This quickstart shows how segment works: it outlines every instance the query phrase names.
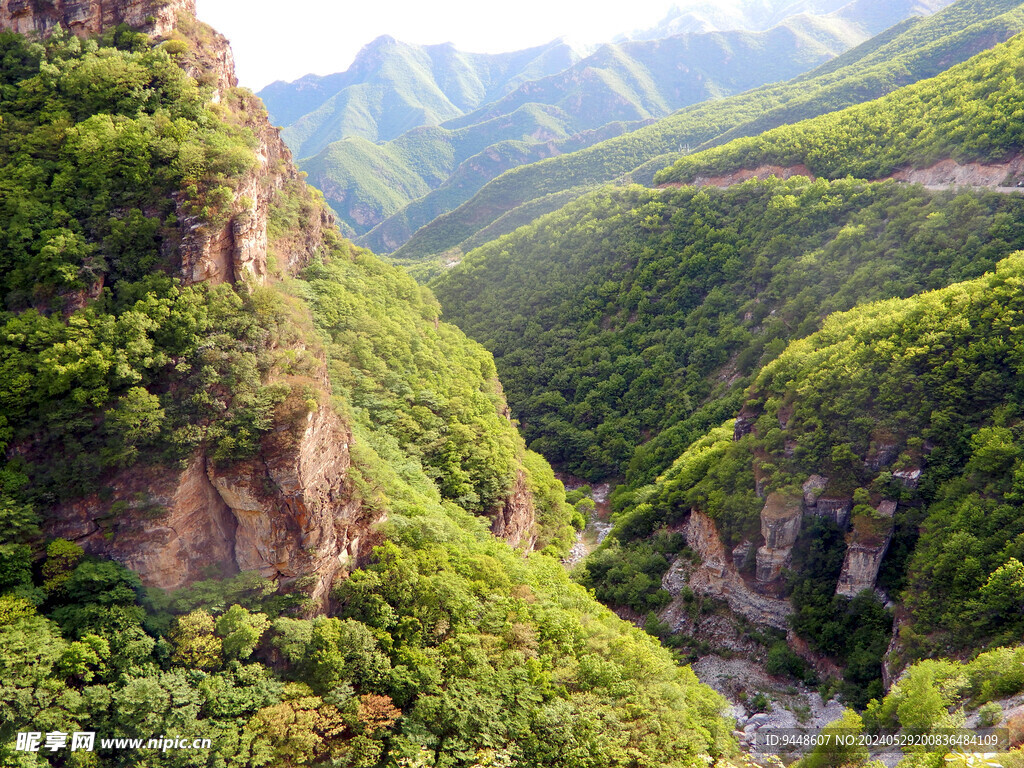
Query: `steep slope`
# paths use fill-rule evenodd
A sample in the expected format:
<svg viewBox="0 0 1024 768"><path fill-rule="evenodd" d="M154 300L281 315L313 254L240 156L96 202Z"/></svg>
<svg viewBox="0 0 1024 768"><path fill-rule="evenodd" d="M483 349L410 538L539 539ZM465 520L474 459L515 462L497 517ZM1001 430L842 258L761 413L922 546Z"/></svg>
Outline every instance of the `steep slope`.
<svg viewBox="0 0 1024 768"><path fill-rule="evenodd" d="M511 167L592 144L628 130L632 124L611 123L599 129L569 136L564 128L568 118L560 109L528 104L510 114L454 131L440 127L418 128L385 145L377 145L357 137L332 143L324 151L300 164L314 186L323 191L329 205L353 233L364 234L392 214L404 222L397 230L408 233L472 196L485 182Z"/></svg>
<svg viewBox="0 0 1024 768"><path fill-rule="evenodd" d="M654 484L636 492L623 507L606 548L588 564L584 582L613 599L639 570L652 539L687 526L690 547L697 546L695 522L716 529L732 558L723 567L734 575L734 595L748 592L786 597L792 605L791 627L815 649L844 663L850 700L861 706L882 692L882 657L888 650L889 676L913 659L1019 642L1020 617L1016 581L1021 571L1021 527L1016 486L1021 466L1019 385L1021 293L1024 259L1018 252L981 278L907 299L870 304L828 318L820 332L793 344L757 374L736 420L695 443ZM890 638L891 622L873 591L878 586L899 602L899 639ZM658 591L657 566L651 566L649 604L664 606L672 597ZM662 568L680 552L666 548ZM695 590L707 592L709 585L689 579Z"/></svg>
<svg viewBox="0 0 1024 768"><path fill-rule="evenodd" d="M1001 257L1024 246L1016 220L1023 212L1020 197L988 193L937 196L910 185L796 180L752 182L724 190L612 188L599 191L475 251L433 284L447 317L492 351L515 413L531 446L571 473L594 480L625 475L630 484L649 482L706 430L734 414L750 375L789 341L812 332L827 314L875 298L905 296L979 274Z"/></svg>
<svg viewBox="0 0 1024 768"><path fill-rule="evenodd" d="M569 532L564 490L542 458L526 452L510 420L490 354L440 319L435 298L402 273L340 239L253 95L233 87L229 51L220 37L183 11L160 40L119 25L88 41L61 32L41 41L0 32L2 124L0 216L4 256L0 404L0 762L7 765L179 766L186 763L250 766L504 763L521 766L704 765L735 749L719 698L649 638L622 622L569 580L561 563L530 546L564 550ZM102 3L120 22L135 3ZM102 6L75 4L75 15Z"/></svg>
<svg viewBox="0 0 1024 768"><path fill-rule="evenodd" d="M772 127L784 125L880 97L903 85L933 76L1024 29L1024 16L1014 0L961 0L933 16L904 23L793 82L691 107L651 125L581 151L512 170L484 186L470 201L421 229L394 256L405 261L417 261L454 249L457 257L464 249L460 244L505 214L528 202L572 189L578 191L631 174L636 182L649 183L657 171L672 163L681 152L722 143L738 136L756 135Z"/></svg>
<svg viewBox="0 0 1024 768"><path fill-rule="evenodd" d="M809 173L829 178L845 176L874 179L888 177L901 170L924 169L948 158L960 165L996 165L1011 160L1024 144L1020 130L1022 90L1015 78L1021 72L1016 60L1024 46L1024 38L1019 36L936 77L902 89L882 99L836 113L778 129L682 159L656 176L656 183L677 183L705 177L716 177L765 166L806 168ZM1003 175L1008 187L1016 182L1015 171L1009 168Z"/></svg>
<svg viewBox="0 0 1024 768"><path fill-rule="evenodd" d="M375 142L390 140L415 127L436 125L504 95L521 83L563 70L579 59L571 47L558 39L547 45L506 54L474 54L458 51L450 44L431 46L408 45L385 35L364 46L348 71L324 77L310 75L293 83L275 83L260 92L274 121L285 126L283 136L298 157L303 158L319 153L331 142L347 136L358 136Z"/></svg>
<svg viewBox="0 0 1024 768"><path fill-rule="evenodd" d="M336 142L301 163L347 225L361 236L396 212L394 202L403 198L410 207L360 243L379 250L393 250L422 225L466 201L484 184L510 168L576 150L621 133L626 125L633 128L688 104L745 90L773 80L783 80L805 71L862 41L867 35L863 31L825 28L807 17L763 33L720 33L679 37L651 42L607 45L559 73L529 81L426 133L421 129L379 147L351 138ZM407 177L409 146L416 145L416 154L432 158L432 171L444 166L442 177L420 176L426 191L417 194L415 177ZM372 168L401 181L382 189L375 177L366 173ZM333 138L344 139L353 133L338 124ZM283 133L290 143L305 119ZM416 200L441 185L445 187L427 200ZM298 144L297 154L304 158L309 145Z"/></svg>

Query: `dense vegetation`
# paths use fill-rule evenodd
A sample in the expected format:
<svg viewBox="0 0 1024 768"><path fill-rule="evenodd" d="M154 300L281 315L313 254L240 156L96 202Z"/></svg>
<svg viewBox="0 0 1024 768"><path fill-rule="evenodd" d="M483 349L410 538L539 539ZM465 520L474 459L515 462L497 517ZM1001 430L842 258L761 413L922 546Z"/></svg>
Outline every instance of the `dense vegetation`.
<svg viewBox="0 0 1024 768"><path fill-rule="evenodd" d="M812 473L828 477L828 495L853 499L852 526L861 538L887 524L874 511L882 499L899 500L894 545L883 584L900 596L909 616L900 636L904 659L1016 641L1022 626L1019 606L1023 551L1016 487L1023 463L1017 439L1021 414L1020 339L1012 330L1020 319L1024 257L1017 253L982 278L906 299L881 302L829 317L821 331L793 344L757 375L741 412L754 431L736 441L728 428L713 431L690 447L657 482L624 497L608 546L588 566L583 580L602 592L625 594L638 609L659 605L660 576L675 553L665 550L661 570L650 567L650 547L665 539L661 529L681 519L695 506L715 519L728 547L758 534L763 500L754 491L800 494L802 484ZM798 543L790 584L795 609L792 626L816 648L847 663L848 699L861 705L880 692L877 680L891 620L870 594L851 600L833 596L845 545L840 529L818 520ZM920 483L907 485L895 472L924 467Z"/></svg>
<svg viewBox="0 0 1024 768"><path fill-rule="evenodd" d="M636 124L612 122L594 130L569 135L559 109L528 104L511 114L455 130L440 126L417 128L386 144L375 144L356 136L333 142L319 153L300 162L300 167L309 174L310 182L323 190L328 203L339 216L343 226L362 237L359 244L384 252L394 249L396 243L405 241L419 227L470 198L487 181L512 167L583 147L620 134Z"/></svg>
<svg viewBox="0 0 1024 768"><path fill-rule="evenodd" d="M930 17L907 21L796 80L689 107L654 124L576 152L509 171L483 187L473 199L422 229L394 255L409 263L457 248L466 251L462 243L505 213L539 197L630 176L638 183L648 184L656 172L673 162L683 152L721 144L740 136L755 136L763 131L875 99L899 87L931 77L991 46L994 40L1005 40L1024 29L1024 17L1016 0L961 0Z"/></svg>
<svg viewBox="0 0 1024 768"><path fill-rule="evenodd" d="M884 177L903 167L924 168L949 157L959 162L999 163L1014 155L1022 145L1021 123L1024 88L1016 81L1020 73L1019 59L1024 40L1019 36L935 77L902 89L876 101L744 139L682 159L656 176L656 183L691 181L697 174L714 175L762 165L806 166L814 175L832 179L847 176L875 179ZM1017 182L1008 178L1007 185Z"/></svg>
<svg viewBox="0 0 1024 768"><path fill-rule="evenodd" d="M198 213L211 227L231 208L237 177L254 164L250 131L218 117L167 52L128 30L119 30L106 45L54 37L45 47L7 33L0 35L3 60L0 106L4 123L0 192L3 220L0 232L3 345L0 351L3 443L9 450L0 481L4 527L31 529L30 505L93 491L102 472L132 464L142 453L172 461L204 444L217 459L249 455L288 386L266 386L266 374L276 365L275 342L287 334L285 312L266 302L266 296L199 285L183 288L161 274L177 239L176 215ZM172 194L181 188L188 195L176 209Z"/></svg>
<svg viewBox="0 0 1024 768"><path fill-rule="evenodd" d="M778 354L789 340L812 333L828 313L849 308L862 301L911 294L977 276L1024 243L1020 199L994 194L934 195L908 185L792 180L747 183L728 190L648 190L637 187L599 191L471 254L460 266L440 277L434 286L450 318L494 353L498 370L531 447L575 474L592 478L625 475L630 485L649 483L695 439L739 410L742 391L757 368Z"/></svg>
<svg viewBox="0 0 1024 768"><path fill-rule="evenodd" d="M400 272L327 233L317 261L302 274L265 287L182 285L173 277L178 211L199 215L208 227L220 223L242 173L253 168L254 137L235 112L243 93L228 92L219 108L173 62L189 45L151 48L148 39L121 29L98 42L56 36L42 44L0 35L4 166L0 174L4 252L0 406L4 460L0 470L0 763L17 766L523 766L699 766L734 749L719 698L643 633L625 624L569 580L560 562L544 554L516 552L490 535L486 516L521 471L535 498L541 546L563 552L572 531L564 489L541 456L527 452L507 417L491 356L451 326L440 324L434 296ZM353 429L351 480L360 503L388 522L371 563L334 589L331 614L314 617L300 580L290 592L249 572L228 581L201 582L174 594L143 588L136 576L118 564L87 556L76 544L41 533L57 502L95 491L102 500L114 472L144 465L176 462L198 451L223 465L256 454L263 435L321 407L335 407ZM271 251L283 254L321 204L302 184L291 183L279 194L270 223ZM96 751L15 752L16 732L97 732ZM102 746L103 738L209 737L213 749L163 752ZM335 399L327 403L322 376L326 360Z"/></svg>
<svg viewBox="0 0 1024 768"><path fill-rule="evenodd" d="M569 581L558 561L536 555L526 562L488 535L478 519L455 510L432 508L416 516L399 516L376 564L350 578L335 595L343 606L336 617L290 618L296 606L274 595L274 585L244 576L227 583L203 583L173 597L142 592L135 576L112 563L83 558L72 544L53 542L35 586L28 553L17 547L0 547L0 674L0 754L6 765L48 765L43 754L10 754L16 731L95 731L108 738L199 737L213 739L213 751L157 753L112 749L80 754L73 765L372 766L702 766L700 755L728 750L728 727L716 715L723 703L639 630L630 629Z"/></svg>

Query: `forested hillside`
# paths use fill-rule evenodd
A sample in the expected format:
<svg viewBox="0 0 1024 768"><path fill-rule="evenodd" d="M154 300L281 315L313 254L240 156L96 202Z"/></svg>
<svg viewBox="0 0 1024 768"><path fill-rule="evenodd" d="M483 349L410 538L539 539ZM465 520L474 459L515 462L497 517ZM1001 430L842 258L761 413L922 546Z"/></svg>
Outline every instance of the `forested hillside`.
<svg viewBox="0 0 1024 768"><path fill-rule="evenodd" d="M0 33L4 259L2 434L5 450L0 476L0 759L6 765L172 766L405 765L696 766L735 750L720 699L646 635L622 622L569 579L559 561L530 547L564 551L574 514L545 460L525 449L508 417L491 355L440 318L432 293L327 229L321 202L296 176L252 94L232 87L223 40L185 14L164 41L119 27L94 40L58 33L43 42ZM96 751L16 751L15 733L96 732ZM104 747L101 738L211 738L212 750L162 752ZM518 550L490 533L500 523L520 542Z"/></svg>
<svg viewBox="0 0 1024 768"><path fill-rule="evenodd" d="M633 187L602 190L478 250L434 283L447 316L494 353L499 373L531 447L574 474L594 479L624 475L630 484L654 480L697 436L735 414L751 375L780 352L788 341L815 331L825 316L867 300L909 295L978 275L1024 244L1024 200L995 193L931 194L918 187L847 180L834 182L794 180L745 183L725 191L688 188L663 191Z"/></svg>
<svg viewBox="0 0 1024 768"><path fill-rule="evenodd" d="M906 85L938 74L1024 29L1024 14L1015 0L960 0L932 16L907 21L792 82L690 107L654 124L577 152L509 171L484 186L471 200L417 232L394 256L413 263L454 249L457 256L468 249L463 243L510 211L529 204L535 217L565 203L561 197L552 197L550 206L542 202L543 197L571 191L577 196L596 185L628 176L640 183L649 183L656 172L675 161L681 153L724 143L739 136L754 136L766 130L869 101ZM490 230L493 237L512 231L514 225ZM510 216L509 225L523 223L521 217Z"/></svg>
<svg viewBox="0 0 1024 768"><path fill-rule="evenodd" d="M889 643L890 621L870 591L850 601L837 587L847 569L843 551L854 546L889 548L878 583L903 605L895 663L1018 642L1022 530L1016 486L1021 468L1019 379L1021 294L1024 260L1018 253L981 278L910 298L870 304L829 318L821 331L793 344L760 371L745 396L735 429L715 430L691 446L655 483L622 497L617 522L605 548L589 563L582 580L611 602L627 602L643 610L665 605L671 598L660 590L659 570L667 570L672 551L652 559L651 549L670 527L697 510L713 519L728 549L758 536L773 497L805 499L810 487L818 498L847 499L843 521L809 515L792 548L792 569L784 581L794 609L791 626L816 649L847 664L847 696L861 706L881 693L882 656ZM759 552L757 581L763 582Z"/></svg>
<svg viewBox="0 0 1024 768"><path fill-rule="evenodd" d="M999 649L969 671L948 663L911 668L912 684L883 695L909 663L936 656L960 657L1019 643L1022 524L1015 484L1020 468L1018 359L1024 198L1012 189L936 189L881 179L900 169L943 164L996 163L980 184L1016 184L1019 37L876 101L682 158L664 177L667 188L604 187L473 251L433 282L446 315L491 350L530 446L573 475L621 482L612 495L612 531L574 574L602 600L696 662L719 642L727 659L736 646L697 629L707 612L791 633L757 640L767 670L819 686L865 714L847 716L847 724L875 731L911 723L910 706L923 705L922 722L952 724L951 707L964 703L997 722L1023 686L1010 670L1014 648ZM727 188L686 186L686 181L761 166L810 170L821 178L722 179ZM953 675L972 682L931 694ZM805 765L833 765L820 753Z"/></svg>
<svg viewBox="0 0 1024 768"><path fill-rule="evenodd" d="M1023 144L1020 123L1024 94L1016 79L1020 73L1019 60L1024 40L1019 36L935 77L902 89L882 99L839 112L770 131L752 138L736 140L722 147L683 158L654 178L656 183L691 181L697 176L714 176L745 168L769 165L786 167L803 166L814 175L832 179L847 176L872 179L883 178L903 168L924 168L948 157L961 164L975 162L993 165L1011 159ZM1011 187L1016 178L1006 178L1005 183Z"/></svg>

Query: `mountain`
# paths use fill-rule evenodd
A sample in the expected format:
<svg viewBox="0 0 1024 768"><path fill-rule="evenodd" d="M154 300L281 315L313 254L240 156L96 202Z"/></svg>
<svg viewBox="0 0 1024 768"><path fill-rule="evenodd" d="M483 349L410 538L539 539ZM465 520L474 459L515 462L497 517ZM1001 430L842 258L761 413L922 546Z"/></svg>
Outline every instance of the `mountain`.
<svg viewBox="0 0 1024 768"><path fill-rule="evenodd" d="M751 31L763 31L800 15L822 17L875 29L881 31L913 15L929 15L950 4L947 0L904 0L900 2L880 4L864 0L851 4L844 0L776 0L772 2L759 2L755 0L725 5L695 1L686 3L684 7L674 6L655 27L630 33L625 39L638 40L653 40L685 33L740 30Z"/></svg>
<svg viewBox="0 0 1024 768"><path fill-rule="evenodd" d="M440 127L417 128L386 144L379 145L357 137L333 143L317 155L300 163L313 185L322 190L329 205L341 216L342 226L353 233L365 234L387 217L405 220L404 229L411 231L466 200L485 183L511 167L577 149L623 133L637 123L612 122L597 129L571 134L566 129L567 116L560 108L527 104L506 116L500 116L457 130Z"/></svg>
<svg viewBox="0 0 1024 768"><path fill-rule="evenodd" d="M527 450L511 419L491 355L441 318L436 298L404 273L340 238L319 196L306 185L258 99L236 86L228 41L195 19L191 0L92 1L0 6L0 106L5 134L0 151L0 367L0 763L7 765L395 765L520 763L534 766L707 765L736 751L723 700L649 637L597 603L558 562L583 522L544 458Z"/></svg>
<svg viewBox="0 0 1024 768"><path fill-rule="evenodd" d="M506 54L475 54L458 51L450 44L427 46L410 45L383 35L363 48L347 71L323 77L311 74L293 83L276 82L259 92L274 122L286 126L282 136L300 159L319 153L332 141L354 135L376 142L390 140L413 128L440 124L496 99L525 82L564 70L580 58L569 45L557 39L546 45Z"/></svg>
<svg viewBox="0 0 1024 768"><path fill-rule="evenodd" d="M928 18L909 20L792 82L689 107L666 119L580 151L512 170L488 183L470 201L419 230L394 256L406 262L418 262L455 249L448 259L460 257L463 243L501 217L528 203L534 211L546 209L540 199L573 191L578 195L595 185L627 176L648 184L657 171L672 163L683 151L714 145L874 99L899 87L936 74L1024 29L1024 17L1016 0L962 0ZM491 228L492 235L504 234L509 228ZM516 223L522 218L514 215L509 220Z"/></svg>
<svg viewBox="0 0 1024 768"><path fill-rule="evenodd" d="M769 672L827 687L864 714L844 718L874 732L910 722L910 709L955 672L973 676L973 693L946 691L922 718L947 724L953 701L988 709L985 717L1005 724L1024 679L1005 676L1018 657L1024 530L1019 504L1023 394L1019 385L1021 291L1024 270L1019 119L1022 99L1017 82L1024 34L877 100L686 156L663 174L664 187L606 186L475 250L432 283L447 316L491 351L530 446L582 479L619 481L611 496L612 530L573 575L598 597L707 670L711 652L727 659L740 648ZM966 660L989 650L987 672L935 656ZM750 642L747 622L766 635Z"/></svg>
<svg viewBox="0 0 1024 768"><path fill-rule="evenodd" d="M882 99L743 139L681 159L655 177L655 182L664 184L727 175L770 165L805 168L810 174L831 178L847 176L875 179L914 169L923 170L947 159L957 166L971 166L982 177L986 166L1003 165L1017 153L1024 142L1013 103L1023 95L1015 80L1018 69L1008 55L1022 48L1021 40L1016 38L936 77L902 89ZM1017 180L1015 168L1005 167L999 178L979 179L977 185L1001 182L1011 187ZM970 173L963 173L963 182L971 184Z"/></svg>
<svg viewBox="0 0 1024 768"><path fill-rule="evenodd" d="M1020 470L1020 393L1015 374L1020 339L1003 329L1019 315L1024 262L1019 252L979 279L905 299L869 304L830 317L819 332L792 344L757 374L736 420L696 441L654 484L637 492L621 511L607 547L589 563L583 581L606 598L621 600L635 574L677 568L671 549L658 565L650 566L650 548L668 545L665 531L688 526L688 543L708 556L717 546L718 590L691 580L697 590L720 595L721 582L732 583L731 605L750 617L758 594L816 651L843 664L847 699L862 708L883 693L883 667L890 684L910 661L1019 644L1020 618L1014 584L1021 571L1021 518L1015 504L1015 478ZM646 598L672 615L673 595L651 591ZM900 602L896 630L882 605L891 596ZM1001 670L991 669L987 701L1004 697L993 690ZM877 701L865 714L878 713Z"/></svg>
<svg viewBox="0 0 1024 768"><path fill-rule="evenodd" d="M736 33L684 36L661 41L607 45L556 74L534 78L446 120L424 119L422 125L442 122L440 127L418 127L388 143L373 146L367 133L336 122L317 135L339 140L327 145L296 137L323 109L290 125L283 134L303 159L300 165L353 233L363 235L392 216L396 217L361 243L379 250L393 250L424 224L465 202L484 184L510 168L583 148L665 115L686 104L744 90L771 80L787 79L829 59L864 39L865 32L837 27L827 28L810 23L779 27L764 33ZM392 75L392 66L379 63L375 77ZM414 156L431 165L424 171L408 161ZM382 175L395 181L382 187L378 180Z"/></svg>
<svg viewBox="0 0 1024 768"><path fill-rule="evenodd" d="M448 318L492 351L511 404L530 445L566 471L592 481L624 476L631 485L653 481L696 437L735 413L750 376L787 342L812 332L826 315L871 299L911 295L925 288L976 276L1024 244L1016 229L1004 230L1004 221L1024 214L1021 199L988 191L938 197L910 185L857 182L810 182L798 179L741 184L726 190L605 188L477 250L433 283ZM931 231L919 225L926 217L963 224L944 235L948 257L939 257ZM979 251L970 261L952 257L971 242Z"/></svg>

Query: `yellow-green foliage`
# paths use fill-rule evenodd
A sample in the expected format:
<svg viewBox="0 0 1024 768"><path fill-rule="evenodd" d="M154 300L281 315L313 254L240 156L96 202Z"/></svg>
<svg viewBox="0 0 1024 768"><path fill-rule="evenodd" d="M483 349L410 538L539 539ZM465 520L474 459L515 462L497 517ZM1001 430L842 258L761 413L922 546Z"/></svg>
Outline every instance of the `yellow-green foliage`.
<svg viewBox="0 0 1024 768"><path fill-rule="evenodd" d="M1019 36L929 80L908 86L878 100L793 125L771 130L752 138L739 139L721 147L682 158L655 178L657 183L688 182L698 175L726 173L741 168L753 168L767 164L786 166L804 165L815 175L830 178L844 177L881 178L904 166L925 167L947 157L962 162L1001 162L1017 151L1024 137L1021 126L1024 115L1024 83L1019 82L1024 36Z"/></svg>
<svg viewBox="0 0 1024 768"><path fill-rule="evenodd" d="M169 196L180 178L184 205L206 205L205 182L227 189L248 166L230 131L163 50L149 51L144 37L120 31L128 52L58 39L47 48L0 34L6 64L0 78L4 130L20 153L0 171L7 182L0 236L30 244L51 217L68 230L46 235L36 252L7 252L13 274L40 261L62 280L102 274L102 255L129 254L94 301L19 272L23 284L8 284L0 348L0 441L5 449L0 483L0 764L43 764L13 753L17 731L93 731L105 738L202 737L214 742L200 759L224 766L326 765L365 768L424 757L426 767L468 768L484 755L501 753L518 768L679 768L704 765L734 751L721 700L647 636L595 602L551 556L518 552L490 535L486 514L504 499L522 470L535 497L541 542L560 553L570 540L564 490L542 458L527 451L509 419L491 355L440 319L437 300L398 270L326 236L323 259L283 287L183 286L158 271L163 220L133 219L121 209ZM143 590L139 578L118 564L89 557L68 541L41 545L36 509L101 488L107 474L139 463L178 460L200 449L218 463L253 455L266 431L292 426L291 415L334 405L353 428L351 478L360 502L388 513L385 546L334 593L336 614L311 620L302 581L280 587L249 572L227 581L202 582L173 595ZM314 200L290 188L274 221L273 240L299 239L304 210L318 213ZM60 165L76 120L103 129L77 164ZM99 748L87 763L102 768L138 763L138 754ZM318 396L319 356L327 357L336 398L330 405ZM150 766L180 766L181 754L152 752L144 757ZM89 99L126 99L132 115L113 114ZM49 298L86 303L66 313L41 311ZM178 130L215 150L211 155L173 140ZM164 83L183 87L180 103ZM322 339L302 315L308 307Z"/></svg>

